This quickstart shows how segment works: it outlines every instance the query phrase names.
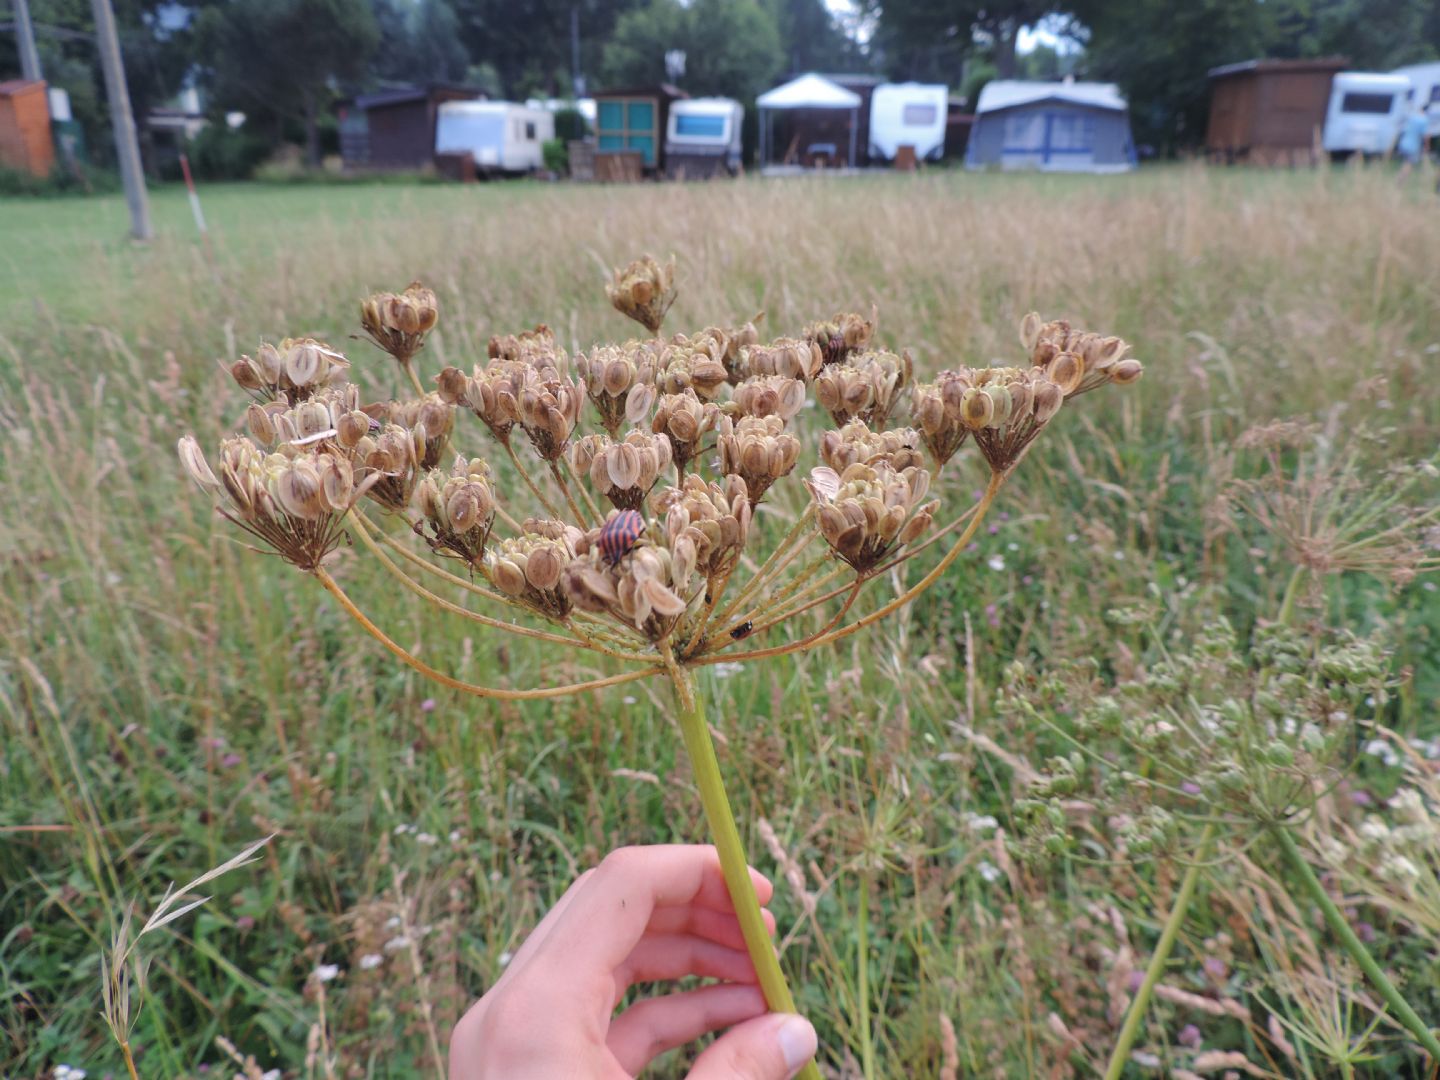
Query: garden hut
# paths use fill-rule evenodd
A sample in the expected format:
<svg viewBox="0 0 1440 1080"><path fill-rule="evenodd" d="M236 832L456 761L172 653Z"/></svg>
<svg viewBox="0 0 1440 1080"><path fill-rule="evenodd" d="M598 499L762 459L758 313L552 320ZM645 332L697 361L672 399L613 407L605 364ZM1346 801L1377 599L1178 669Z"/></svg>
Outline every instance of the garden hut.
<svg viewBox="0 0 1440 1080"><path fill-rule="evenodd" d="M1318 133L1323 129L1334 76L1346 66L1342 57L1305 60L1251 60L1210 69L1210 107L1205 140L1207 158L1215 162L1284 165L1313 161Z"/></svg>
<svg viewBox="0 0 1440 1080"><path fill-rule="evenodd" d="M0 83L0 165L40 177L48 176L54 163L54 151L51 132L51 122L46 83L40 80L8 80Z"/></svg>
<svg viewBox="0 0 1440 1080"><path fill-rule="evenodd" d="M436 83L427 85L389 89L358 96L339 110L339 128L342 157L347 168L398 169L424 169L434 164L439 105L446 102L483 100L486 95L479 89L461 85Z"/></svg>
<svg viewBox="0 0 1440 1080"><path fill-rule="evenodd" d="M967 143L966 166L971 169L989 168L1106 173L1131 170L1136 164L1136 155L1130 129L1128 107L1117 86L1113 84L1067 81L1057 82L998 80L985 84L976 105L975 120Z"/></svg>
<svg viewBox="0 0 1440 1080"><path fill-rule="evenodd" d="M670 84L658 84L607 89L594 95L596 110L596 173L601 177L635 179L630 169L604 159L617 156L622 162L637 159L642 172L654 173L664 169L664 143L671 103L689 97L686 92Z"/></svg>
<svg viewBox="0 0 1440 1080"><path fill-rule="evenodd" d="M774 161L784 165L857 164L857 149L864 146L860 125L863 96L822 75L809 73L768 91L757 98L760 120L761 166ZM783 116L781 126L783 146L776 142L776 112Z"/></svg>

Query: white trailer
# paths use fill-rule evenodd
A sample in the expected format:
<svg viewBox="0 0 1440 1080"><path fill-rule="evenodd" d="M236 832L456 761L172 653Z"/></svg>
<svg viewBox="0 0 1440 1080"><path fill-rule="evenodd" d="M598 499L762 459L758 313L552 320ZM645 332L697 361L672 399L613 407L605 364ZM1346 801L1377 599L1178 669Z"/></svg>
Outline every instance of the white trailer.
<svg viewBox="0 0 1440 1080"><path fill-rule="evenodd" d="M945 85L909 82L898 84L881 84L872 93L869 132L869 153L872 160L892 161L901 145L913 146L917 160L938 160L943 156L948 108L948 89Z"/></svg>
<svg viewBox="0 0 1440 1080"><path fill-rule="evenodd" d="M455 101L442 103L439 107L436 128L436 153L470 154L480 172L526 173L543 168L543 142L554 138L554 117L547 110L505 101Z"/></svg>
<svg viewBox="0 0 1440 1080"><path fill-rule="evenodd" d="M669 106L664 145L665 173L671 177L700 178L724 174L734 176L741 170L741 132L744 110L739 102L729 98L711 97L675 100Z"/></svg>
<svg viewBox="0 0 1440 1080"><path fill-rule="evenodd" d="M1411 83L1413 90L1412 103L1418 103L1426 110L1428 118L1427 134L1432 138L1440 137L1440 63L1429 63L1408 66L1396 69L1392 74L1406 77Z"/></svg>
<svg viewBox="0 0 1440 1080"><path fill-rule="evenodd" d="M1343 72L1334 76L1323 134L1323 149L1332 154L1384 155L1392 151L1399 134L1401 121L1409 110L1413 88L1409 79L1402 75L1355 72Z"/></svg>

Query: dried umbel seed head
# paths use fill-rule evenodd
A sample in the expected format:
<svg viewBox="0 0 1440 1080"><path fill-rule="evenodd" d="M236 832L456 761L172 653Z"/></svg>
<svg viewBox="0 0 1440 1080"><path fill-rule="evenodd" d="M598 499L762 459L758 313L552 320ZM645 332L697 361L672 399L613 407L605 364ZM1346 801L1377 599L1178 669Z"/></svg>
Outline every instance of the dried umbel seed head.
<svg viewBox="0 0 1440 1080"><path fill-rule="evenodd" d="M390 422L412 429L423 430L424 448L421 467L428 470L438 466L447 442L453 430L455 413L454 405L445 401L439 393L433 392L420 399L391 402L384 408Z"/></svg>
<svg viewBox="0 0 1440 1080"><path fill-rule="evenodd" d="M665 516L664 531L666 542L675 558L680 578L687 579L693 570L709 580L730 573L738 562L749 537L752 511L748 488L740 475L727 475L724 486L688 475L680 487L667 489L655 501L656 510Z"/></svg>
<svg viewBox="0 0 1440 1080"><path fill-rule="evenodd" d="M212 472L193 436L181 438L177 448L185 470L204 489L223 498L219 513L274 549L282 558L303 570L315 570L344 537L340 525L344 515L366 488L356 484L349 461L333 455L313 452L266 455L246 437L227 439L220 445L219 476Z"/></svg>
<svg viewBox="0 0 1440 1080"><path fill-rule="evenodd" d="M571 609L571 599L562 585L562 577L576 553L568 535L557 538L528 531L520 537L504 539L488 559L488 573L491 581L498 589L548 617L563 618Z"/></svg>
<svg viewBox="0 0 1440 1080"><path fill-rule="evenodd" d="M862 575L871 571L887 556L922 535L930 526L939 501L921 504L929 485L929 473L916 466L897 472L884 463L872 466L856 462L838 474L826 467L815 469L807 483L817 503L817 518L821 535L838 556Z"/></svg>
<svg viewBox="0 0 1440 1080"><path fill-rule="evenodd" d="M434 470L427 473L415 489L415 503L425 521L414 526L436 553L460 558L472 567L480 568L497 507L488 465L480 458L466 460L458 456L449 475ZM424 525L429 525L430 533L425 532Z"/></svg>
<svg viewBox="0 0 1440 1080"><path fill-rule="evenodd" d="M533 330L512 334L491 336L486 353L490 359L521 361L536 366L552 365L559 351L553 331L546 324L539 324Z"/></svg>
<svg viewBox="0 0 1440 1080"><path fill-rule="evenodd" d="M371 497L388 511L402 514L408 507L421 470L420 464L425 450L424 430L406 428L396 424L386 424L378 432L362 437L355 447L354 460L359 477L373 482L370 492Z"/></svg>
<svg viewBox="0 0 1440 1080"><path fill-rule="evenodd" d="M534 369L522 361L495 360L483 368L477 366L472 375L467 376L457 368L447 366L437 378L438 395L442 401L467 407L484 422L498 440L507 445L514 425L520 421L519 398Z"/></svg>
<svg viewBox="0 0 1440 1080"><path fill-rule="evenodd" d="M749 374L743 355L745 350L758 344L760 337L758 325L764 318L763 310L741 326L720 331L707 330L702 333L718 333L723 334L726 345L722 360L729 375L730 382L735 385Z"/></svg>
<svg viewBox="0 0 1440 1080"><path fill-rule="evenodd" d="M814 382L816 397L838 425L859 418L872 427L884 427L899 398L912 381L913 367L909 354L897 355L889 352L874 351L855 354L847 362L827 365Z"/></svg>
<svg viewBox="0 0 1440 1080"><path fill-rule="evenodd" d="M245 355L229 366L228 370L237 383L259 401L279 400L294 405L307 399L320 389L342 378L350 363L340 352L313 339L294 339L286 338L278 347L263 343L254 358Z"/></svg>
<svg viewBox="0 0 1440 1080"><path fill-rule="evenodd" d="M375 343L402 364L406 364L423 347L425 336L438 322L438 306L435 293L418 282L412 282L403 293L375 293L361 302L361 326Z"/></svg>
<svg viewBox="0 0 1440 1080"><path fill-rule="evenodd" d="M653 432L667 435L670 441L673 457L678 468L683 472L690 461L700 449L702 439L716 424L719 414L717 405L702 402L691 389L680 393L660 396L651 427Z"/></svg>
<svg viewBox="0 0 1440 1080"><path fill-rule="evenodd" d="M817 345L821 352L825 365L839 363L847 358L851 353L868 345L872 339L875 329L876 315L873 309L870 320L856 313L838 313L830 319L810 323L803 329L802 336Z"/></svg>
<svg viewBox="0 0 1440 1080"><path fill-rule="evenodd" d="M762 417L746 416L735 422L725 415L719 419L717 447L719 451L721 473L738 475L744 480L752 508L759 503L770 486L777 480L789 474L797 462L801 446L798 438L786 432L783 420L774 414Z"/></svg>
<svg viewBox="0 0 1440 1080"><path fill-rule="evenodd" d="M673 394L692 389L702 401L714 401L728 381L728 374L723 362L712 354L714 340L708 339L693 343L682 337L675 340L684 344L671 344L665 351L662 369L656 381L661 393Z"/></svg>
<svg viewBox="0 0 1440 1080"><path fill-rule="evenodd" d="M246 410L246 424L252 436L259 442L271 447L290 446L318 451L331 451L348 457L358 442L375 424L368 413L359 406L358 388L350 384L335 387L326 387L307 400L287 408L280 400L263 405L252 403Z"/></svg>
<svg viewBox="0 0 1440 1080"><path fill-rule="evenodd" d="M601 550L599 544L601 529L594 529L578 547L577 556L566 568L562 585L576 608L596 614L608 614L636 628L653 641L659 641L669 636L687 609L687 597L694 591L685 576L678 572L671 552L668 548L643 541L635 545L619 560L612 563Z"/></svg>
<svg viewBox="0 0 1440 1080"><path fill-rule="evenodd" d="M1026 448L1057 413L1065 398L1062 388L1039 369L987 368L965 370L963 377L969 384L960 395L959 410L961 423L972 432L977 446L994 472L1003 473L1012 468Z"/></svg>
<svg viewBox="0 0 1440 1080"><path fill-rule="evenodd" d="M575 361L577 372L584 382L588 397L600 416L601 423L614 439L623 426L638 425L648 418L658 393L655 383L658 366L655 353L634 342L623 346L597 346L588 354L577 354Z"/></svg>
<svg viewBox="0 0 1440 1080"><path fill-rule="evenodd" d="M647 254L624 269L615 271L613 281L607 285L607 293L612 304L617 310L645 326L653 334L658 334L666 314L676 296L674 281L674 259L664 266Z"/></svg>
<svg viewBox="0 0 1440 1080"><path fill-rule="evenodd" d="M797 415L806 400L806 384L798 379L773 375L748 377L735 388L732 399L734 407L742 416L759 417L775 416L787 422Z"/></svg>
<svg viewBox="0 0 1440 1080"><path fill-rule="evenodd" d="M962 404L965 392L973 387L969 368L958 371L941 371L932 382L915 386L912 397L912 418L919 429L925 445L938 465L944 465L959 449L971 432L962 415Z"/></svg>
<svg viewBox="0 0 1440 1080"><path fill-rule="evenodd" d="M1068 322L1061 320L1046 322L1035 312L1030 312L1021 320L1020 341L1030 355L1032 366L1041 370L1060 387L1067 399L1111 382L1127 385L1138 380L1143 372L1141 363L1128 356L1129 346L1121 338L1073 329Z"/></svg>
<svg viewBox="0 0 1440 1080"><path fill-rule="evenodd" d="M622 442L616 443L601 435L585 436L574 443L571 452L571 462L576 472L588 476L591 482L618 510L639 510L647 494L659 480L669 478L674 463L669 437L631 430Z"/></svg>
<svg viewBox="0 0 1440 1080"><path fill-rule="evenodd" d="M910 467L923 467L923 460L919 448L921 438L918 432L909 428L874 432L862 421L856 419L838 430L825 431L821 440L821 457L825 464L840 474L849 466L857 462L869 465L884 463L898 473Z"/></svg>
<svg viewBox="0 0 1440 1080"><path fill-rule="evenodd" d="M544 460L553 462L561 459L571 434L578 423L585 396L584 384L553 372L528 368L518 398L519 421L537 452Z"/></svg>
<svg viewBox="0 0 1440 1080"><path fill-rule="evenodd" d="M820 347L816 342L806 339L780 338L766 345L752 345L742 350L740 356L740 369L749 376L775 375L809 382L820 372L824 362Z"/></svg>

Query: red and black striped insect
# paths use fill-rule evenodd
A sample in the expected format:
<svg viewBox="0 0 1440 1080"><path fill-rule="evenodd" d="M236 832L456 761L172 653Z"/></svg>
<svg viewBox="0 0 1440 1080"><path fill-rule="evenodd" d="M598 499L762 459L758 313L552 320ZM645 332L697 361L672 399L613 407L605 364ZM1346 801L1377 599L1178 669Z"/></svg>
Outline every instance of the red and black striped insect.
<svg viewBox="0 0 1440 1080"><path fill-rule="evenodd" d="M617 565L621 558L631 550L644 531L645 523L641 514L630 509L620 512L606 522L601 529L597 545L602 555L611 566Z"/></svg>

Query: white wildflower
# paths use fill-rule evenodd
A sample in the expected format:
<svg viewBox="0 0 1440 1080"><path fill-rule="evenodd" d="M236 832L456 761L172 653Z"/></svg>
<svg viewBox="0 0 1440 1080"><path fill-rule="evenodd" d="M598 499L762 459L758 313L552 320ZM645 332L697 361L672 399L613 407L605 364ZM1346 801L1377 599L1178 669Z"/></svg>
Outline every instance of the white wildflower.
<svg viewBox="0 0 1440 1080"><path fill-rule="evenodd" d="M321 964L314 969L313 976L316 980L323 983L333 981L338 975L340 971L338 965L330 964Z"/></svg>
<svg viewBox="0 0 1440 1080"><path fill-rule="evenodd" d="M991 863L987 861L981 861L978 865L977 869L979 874L987 883L994 883L1002 877L1002 871Z"/></svg>
<svg viewBox="0 0 1440 1080"><path fill-rule="evenodd" d="M428 832L421 832L416 835L416 842L425 846L433 846L437 844L438 840L436 836Z"/></svg>
<svg viewBox="0 0 1440 1080"><path fill-rule="evenodd" d="M382 964L384 959L382 955L371 953L362 955L359 960L359 966L362 971L367 971L375 969Z"/></svg>
<svg viewBox="0 0 1440 1080"><path fill-rule="evenodd" d="M1004 571L1006 567L1004 556L996 554L990 557L987 561L987 565L992 571L999 572Z"/></svg>
<svg viewBox="0 0 1440 1080"><path fill-rule="evenodd" d="M1385 739L1374 739L1367 742L1363 748L1365 753L1379 758L1388 766L1396 766L1399 761L1399 755L1392 745Z"/></svg>
<svg viewBox="0 0 1440 1080"><path fill-rule="evenodd" d="M391 938L385 942L383 947L386 952L394 952L409 947L410 943L409 937L401 934Z"/></svg>
<svg viewBox="0 0 1440 1080"><path fill-rule="evenodd" d="M993 815L983 815L968 811L964 817L965 824L971 831L978 832L992 830L998 827L998 820Z"/></svg>
<svg viewBox="0 0 1440 1080"><path fill-rule="evenodd" d="M504 968L513 960L513 953L506 951L498 956L497 961L500 967Z"/></svg>

